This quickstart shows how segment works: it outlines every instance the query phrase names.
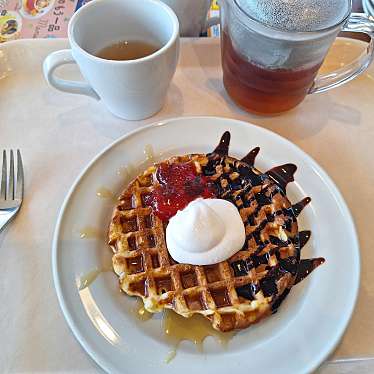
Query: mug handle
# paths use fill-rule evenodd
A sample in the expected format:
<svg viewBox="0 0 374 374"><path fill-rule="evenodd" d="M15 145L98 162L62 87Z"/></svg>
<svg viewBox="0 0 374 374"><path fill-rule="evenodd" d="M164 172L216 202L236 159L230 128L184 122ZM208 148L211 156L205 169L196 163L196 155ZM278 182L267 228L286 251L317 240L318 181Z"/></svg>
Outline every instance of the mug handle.
<svg viewBox="0 0 374 374"><path fill-rule="evenodd" d="M70 80L66 80L59 78L55 76L55 70L60 66L67 64L76 63L75 59L73 58L72 53L70 49L66 49L53 52L47 56L43 63L43 68L44 76L46 80L50 85L58 90L65 92L84 95L91 97L97 100L101 100L99 96L91 87L88 83Z"/></svg>
<svg viewBox="0 0 374 374"><path fill-rule="evenodd" d="M341 85L353 79L365 71L373 60L374 58L374 18L361 13L353 13L341 31L365 33L371 38L368 46L364 52L356 59L342 68L326 74L319 75L315 80L313 85L308 93L310 94L323 92Z"/></svg>

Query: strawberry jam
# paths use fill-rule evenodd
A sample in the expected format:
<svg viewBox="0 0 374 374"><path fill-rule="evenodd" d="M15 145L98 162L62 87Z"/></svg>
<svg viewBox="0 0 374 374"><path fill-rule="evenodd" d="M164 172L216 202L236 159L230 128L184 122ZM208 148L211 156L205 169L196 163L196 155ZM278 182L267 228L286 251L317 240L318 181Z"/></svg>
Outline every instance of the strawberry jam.
<svg viewBox="0 0 374 374"><path fill-rule="evenodd" d="M151 194L145 197L145 203L153 208L156 215L163 221L167 221L179 211L184 208L192 201L199 197L206 198L210 198L215 197L214 186L208 177L197 173L195 165L190 162L175 164L161 163L156 172L156 177L160 184Z"/></svg>

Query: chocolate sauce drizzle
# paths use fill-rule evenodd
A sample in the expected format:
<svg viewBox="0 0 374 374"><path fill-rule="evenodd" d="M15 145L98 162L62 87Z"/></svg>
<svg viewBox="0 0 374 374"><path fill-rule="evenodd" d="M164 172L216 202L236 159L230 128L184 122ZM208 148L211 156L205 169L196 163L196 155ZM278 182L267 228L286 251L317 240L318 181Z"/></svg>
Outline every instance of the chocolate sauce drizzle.
<svg viewBox="0 0 374 374"><path fill-rule="evenodd" d="M299 232L299 248L300 250L306 245L309 240L311 236L311 232L310 230L307 230Z"/></svg>
<svg viewBox="0 0 374 374"><path fill-rule="evenodd" d="M300 261L297 275L294 284L297 284L303 280L314 270L325 262L325 258L316 258L312 259L304 259Z"/></svg>
<svg viewBox="0 0 374 374"><path fill-rule="evenodd" d="M268 265L269 257L275 255L278 260L278 265L268 268L268 272L259 282L246 284L236 288L238 296L251 300L255 299L255 294L261 290L265 297L273 297L272 310L274 314L290 291L290 287L286 289L278 296L277 282L286 272L295 277L294 285L299 283L309 275L312 271L325 262L324 258L304 259L300 260L300 253L311 237L311 231L307 230L298 232L296 236L290 237L284 241L275 236L270 236L269 240L262 241L260 234L264 227L275 220L277 215L283 215L288 218L283 227L287 232L292 232L292 225L305 207L311 202L310 196L305 198L288 208L284 208L271 214L267 214L265 219L257 225L256 229L246 236L245 249L249 240L255 240L257 247L256 251L249 257L230 263L236 277L246 276L250 270L263 264ZM286 188L289 183L294 181L294 175L298 167L293 164L286 164L275 167L264 173L259 172L254 166L255 160L261 148L256 147L239 161L234 162L241 177L232 181L224 171L222 178L229 182L224 186L218 180L215 184L219 196L230 201L236 205L238 209L248 207L255 199L257 206L248 218L248 223L253 227L257 221L257 217L263 206L271 204L274 195L279 192L286 195ZM228 156L231 135L227 130L223 135L218 145L212 153L208 155L208 162L203 171L206 176L213 176L216 172L216 167L220 165L224 166L225 156ZM277 189L268 185L249 199L242 195L254 187L260 186L270 177L278 187ZM282 258L281 249L290 245L292 242L295 246L297 255ZM266 253L261 254L267 245L274 245ZM232 194L238 190L244 190L238 194Z"/></svg>
<svg viewBox="0 0 374 374"><path fill-rule="evenodd" d="M298 217L301 212L305 207L307 205L311 202L311 198L310 197L306 197L299 202L293 205L292 204L292 208L296 217Z"/></svg>
<svg viewBox="0 0 374 374"><path fill-rule="evenodd" d="M257 156L260 150L260 147L257 147L253 149L245 156L240 160L246 163L250 166L254 166L254 163Z"/></svg>
<svg viewBox="0 0 374 374"><path fill-rule="evenodd" d="M218 145L213 152L214 153L216 153L220 155L228 155L229 147L230 143L231 135L229 131L226 131L222 136Z"/></svg>
<svg viewBox="0 0 374 374"><path fill-rule="evenodd" d="M285 164L273 168L267 172L265 173L268 175L273 178L273 179L278 185L282 190L284 192L286 192L286 188L289 183L294 181L294 175L296 171L297 167L296 165L292 164Z"/></svg>

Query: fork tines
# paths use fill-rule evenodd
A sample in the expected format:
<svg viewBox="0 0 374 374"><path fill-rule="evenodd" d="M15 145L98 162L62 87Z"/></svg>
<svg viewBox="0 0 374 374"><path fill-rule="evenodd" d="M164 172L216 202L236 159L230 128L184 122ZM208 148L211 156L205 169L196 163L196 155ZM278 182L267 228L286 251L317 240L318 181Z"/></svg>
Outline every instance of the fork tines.
<svg viewBox="0 0 374 374"><path fill-rule="evenodd" d="M10 150L10 154L9 169L8 169L7 154L6 150L3 150L2 173L1 177L0 194L0 200L22 200L23 196L24 186L24 177L22 159L21 154L19 150L17 150L17 170L15 176L15 165L14 154L13 150ZM9 178L8 176L8 172L9 170Z"/></svg>

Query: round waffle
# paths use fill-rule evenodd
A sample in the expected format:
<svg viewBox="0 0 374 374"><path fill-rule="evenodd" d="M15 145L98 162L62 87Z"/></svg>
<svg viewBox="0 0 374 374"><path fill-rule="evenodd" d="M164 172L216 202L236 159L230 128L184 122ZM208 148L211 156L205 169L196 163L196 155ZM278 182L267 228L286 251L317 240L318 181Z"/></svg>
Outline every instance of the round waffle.
<svg viewBox="0 0 374 374"><path fill-rule="evenodd" d="M199 313L207 317L215 329L225 331L244 328L275 312L297 279L303 279L298 272L300 261L300 239L305 242L311 233L305 232L299 236L296 216L311 199L306 198L300 203L292 206L285 193L286 184L291 180L296 167L290 164L262 173L252 165L259 149L255 149L242 160L227 156L229 135L224 135L220 144L212 154L192 154L184 156L173 157L163 162L171 164L190 162L194 163L198 174L206 175L214 183L217 197L231 201L238 209L245 226L246 240L242 249L227 260L214 265L198 266L175 262L168 253L165 237L165 231L167 224L154 214L153 209L147 203L147 198L159 184L156 174L159 164L152 166L139 176L124 190L114 211L109 230L109 244L114 251L113 262L114 271L118 274L121 289L128 294L141 297L147 310L151 312L158 312L165 308L173 309L177 313L186 317Z"/></svg>

